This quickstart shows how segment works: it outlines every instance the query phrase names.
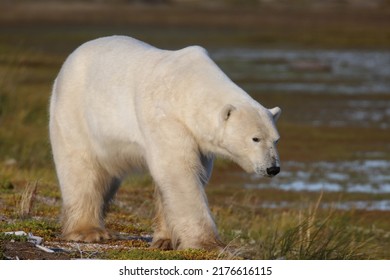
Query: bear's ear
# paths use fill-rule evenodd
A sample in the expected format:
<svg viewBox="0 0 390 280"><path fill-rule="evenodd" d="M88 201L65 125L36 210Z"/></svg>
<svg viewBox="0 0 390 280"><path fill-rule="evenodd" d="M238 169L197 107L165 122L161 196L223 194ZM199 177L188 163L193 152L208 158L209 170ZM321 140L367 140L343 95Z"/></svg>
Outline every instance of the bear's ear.
<svg viewBox="0 0 390 280"><path fill-rule="evenodd" d="M227 121L231 115L231 113L235 110L237 109L233 106L234 105L229 104L227 105L222 109L221 116L221 120L223 121Z"/></svg>
<svg viewBox="0 0 390 280"><path fill-rule="evenodd" d="M273 116L274 121L276 122L279 118L281 114L282 111L281 110L279 107L275 107L271 109L269 109L269 110Z"/></svg>

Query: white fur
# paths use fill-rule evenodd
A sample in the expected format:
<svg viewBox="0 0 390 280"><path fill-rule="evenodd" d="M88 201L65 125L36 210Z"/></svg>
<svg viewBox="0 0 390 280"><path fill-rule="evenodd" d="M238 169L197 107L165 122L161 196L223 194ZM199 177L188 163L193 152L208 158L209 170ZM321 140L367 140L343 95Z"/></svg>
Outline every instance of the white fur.
<svg viewBox="0 0 390 280"><path fill-rule="evenodd" d="M50 135L54 158L63 198L63 232L66 239L93 241L110 237L103 225L104 210L119 186L120 182L133 166L143 164L148 168L157 185L156 196L157 209L155 233L153 243L156 247L191 248L211 248L221 246L215 225L211 215L203 188L211 174L214 154L225 156L238 163L247 171L265 175L268 167L280 165L275 145L279 137L274 123L280 114L280 108L268 110L255 101L234 83L214 64L202 47L192 46L176 51L161 50L129 37L114 36L99 39L85 43L69 56L55 81L50 107ZM253 142L254 137L260 138L260 142Z"/></svg>

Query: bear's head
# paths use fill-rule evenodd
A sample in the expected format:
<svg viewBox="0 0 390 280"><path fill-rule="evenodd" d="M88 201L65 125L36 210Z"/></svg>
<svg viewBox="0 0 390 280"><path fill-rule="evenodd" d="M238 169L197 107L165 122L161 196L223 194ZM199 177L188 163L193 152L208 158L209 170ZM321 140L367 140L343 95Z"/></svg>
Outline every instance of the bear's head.
<svg viewBox="0 0 390 280"><path fill-rule="evenodd" d="M227 156L241 166L246 172L260 174L258 175L272 177L279 173L280 169L279 157L277 152L276 145L280 137L275 125L281 113L281 109L277 107L269 110L261 106L240 105L242 106L225 105L220 114L219 137L218 145L224 155Z"/></svg>

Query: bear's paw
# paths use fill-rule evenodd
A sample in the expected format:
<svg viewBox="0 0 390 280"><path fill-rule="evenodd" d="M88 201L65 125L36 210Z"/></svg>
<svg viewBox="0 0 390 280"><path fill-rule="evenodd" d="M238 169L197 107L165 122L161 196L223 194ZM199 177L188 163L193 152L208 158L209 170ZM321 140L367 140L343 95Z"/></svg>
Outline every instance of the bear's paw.
<svg viewBox="0 0 390 280"><path fill-rule="evenodd" d="M105 229L96 227L93 228L85 229L81 230L77 230L67 233L63 235L64 239L71 241L75 241L88 242L90 243L94 242L98 242L106 240L112 239L116 236Z"/></svg>
<svg viewBox="0 0 390 280"><path fill-rule="evenodd" d="M151 246L152 249L171 250L173 249L172 243L170 239L159 239L155 241L154 240Z"/></svg>

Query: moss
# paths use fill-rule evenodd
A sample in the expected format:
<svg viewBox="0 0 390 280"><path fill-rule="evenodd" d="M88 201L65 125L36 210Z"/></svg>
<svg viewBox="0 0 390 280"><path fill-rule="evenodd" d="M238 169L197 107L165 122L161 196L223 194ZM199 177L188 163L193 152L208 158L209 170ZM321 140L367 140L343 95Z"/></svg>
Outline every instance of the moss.
<svg viewBox="0 0 390 280"><path fill-rule="evenodd" d="M31 233L37 236L43 237L46 240L52 240L57 238L60 231L60 228L58 223L54 221L51 221L47 219L27 219L25 220L17 220L13 222L3 223L0 224L0 232L19 231L24 231L27 233Z"/></svg>
<svg viewBox="0 0 390 280"><path fill-rule="evenodd" d="M23 242L27 242L28 239L27 236L11 234L0 233L0 243L4 242L5 241L14 241Z"/></svg>
<svg viewBox="0 0 390 280"><path fill-rule="evenodd" d="M145 249L124 249L120 250L112 250L104 253L102 258L115 259L143 260L201 260L216 259L220 258L219 254L215 252L211 252L202 250L197 250L191 249L180 251L168 251Z"/></svg>

